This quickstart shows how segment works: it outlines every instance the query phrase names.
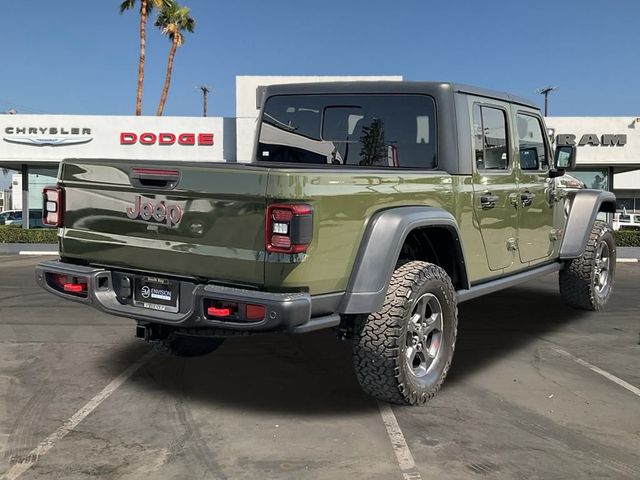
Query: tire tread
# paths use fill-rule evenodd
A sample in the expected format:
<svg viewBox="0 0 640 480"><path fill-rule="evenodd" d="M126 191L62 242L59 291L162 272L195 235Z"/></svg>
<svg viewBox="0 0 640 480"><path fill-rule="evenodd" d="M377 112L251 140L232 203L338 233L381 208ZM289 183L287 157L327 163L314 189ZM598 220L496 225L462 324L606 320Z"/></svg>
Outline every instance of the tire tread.
<svg viewBox="0 0 640 480"><path fill-rule="evenodd" d="M371 313L362 324L354 339L354 365L359 382L364 390L377 399L397 404L423 404L434 396L440 388L450 367L451 357L447 362L443 373L435 384L426 392L419 394L411 390L402 382L399 362L402 361L399 354L401 347L403 325L411 307L407 301L415 284L420 285L428 280L438 280L443 294L453 307L454 314L453 329L453 339L457 332L457 311L456 294L450 278L444 270L436 265L420 261L411 261L398 266L393 274L382 308L377 312Z"/></svg>

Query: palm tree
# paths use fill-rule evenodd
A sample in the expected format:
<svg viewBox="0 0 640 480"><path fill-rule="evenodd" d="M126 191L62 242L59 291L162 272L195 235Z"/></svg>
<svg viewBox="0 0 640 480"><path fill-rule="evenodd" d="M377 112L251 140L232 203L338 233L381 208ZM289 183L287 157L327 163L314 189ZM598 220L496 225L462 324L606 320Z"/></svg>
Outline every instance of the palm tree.
<svg viewBox="0 0 640 480"><path fill-rule="evenodd" d="M174 59L177 48L181 46L184 42L184 31L193 33L195 26L195 20L191 17L189 8L181 6L176 1L170 0L168 5L161 10L155 22L155 26L160 28L162 34L168 36L172 43L169 53L166 76L159 105L157 111L157 116L162 116L170 85Z"/></svg>
<svg viewBox="0 0 640 480"><path fill-rule="evenodd" d="M136 115L139 116L142 114L142 99L144 75L145 57L146 25L148 16L154 7L160 8L169 4L169 0L140 0L140 36L139 57L138 80L136 103ZM128 10L132 10L135 6L137 0L124 0L120 5L120 13L122 14Z"/></svg>

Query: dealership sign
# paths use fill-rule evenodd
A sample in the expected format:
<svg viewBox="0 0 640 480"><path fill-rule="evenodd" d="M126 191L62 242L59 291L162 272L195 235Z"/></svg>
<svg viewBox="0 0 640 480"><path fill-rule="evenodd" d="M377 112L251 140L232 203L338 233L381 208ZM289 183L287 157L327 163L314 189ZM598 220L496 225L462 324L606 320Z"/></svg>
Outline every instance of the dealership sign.
<svg viewBox="0 0 640 480"><path fill-rule="evenodd" d="M140 134L132 132L120 132L120 145L133 145L137 144L146 145L176 145L191 146L214 146L214 134L209 132L203 133L183 133L159 132L161 133L145 132Z"/></svg>
<svg viewBox="0 0 640 480"><path fill-rule="evenodd" d="M38 146L55 146L79 144L84 144L93 140L91 128L69 127L39 127L9 126L4 129L4 135L3 140L10 143L14 143Z"/></svg>
<svg viewBox="0 0 640 480"><path fill-rule="evenodd" d="M599 146L606 147L611 146L624 147L627 143L627 134L604 134L600 135L592 133L586 133L580 136L580 140L575 134L556 134L554 129L550 128L549 132L552 142L556 141L557 145L582 146Z"/></svg>

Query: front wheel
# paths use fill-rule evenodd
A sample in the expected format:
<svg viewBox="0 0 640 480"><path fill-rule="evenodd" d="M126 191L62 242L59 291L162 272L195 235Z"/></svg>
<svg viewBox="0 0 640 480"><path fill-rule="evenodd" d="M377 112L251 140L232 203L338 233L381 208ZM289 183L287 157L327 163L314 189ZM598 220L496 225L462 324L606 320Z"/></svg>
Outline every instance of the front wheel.
<svg viewBox="0 0 640 480"><path fill-rule="evenodd" d="M443 383L452 361L457 330L457 307L455 291L449 276L441 267L422 261L412 261L395 268L382 309L371 314L359 325L354 336L353 353L355 371L360 384L367 393L380 400L398 404L417 405L423 404L435 395Z"/></svg>
<svg viewBox="0 0 640 480"><path fill-rule="evenodd" d="M575 308L592 311L601 309L609 300L613 287L615 277L616 257L616 251L615 240L611 228L605 221L595 221L585 251L581 256L568 262L560 272L559 277L560 292L563 302Z"/></svg>

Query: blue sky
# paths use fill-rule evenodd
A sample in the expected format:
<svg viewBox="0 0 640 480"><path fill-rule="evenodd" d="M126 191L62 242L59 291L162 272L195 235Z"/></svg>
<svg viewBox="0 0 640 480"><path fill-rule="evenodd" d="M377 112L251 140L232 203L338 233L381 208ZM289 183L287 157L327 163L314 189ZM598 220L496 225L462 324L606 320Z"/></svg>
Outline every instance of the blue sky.
<svg viewBox="0 0 640 480"><path fill-rule="evenodd" d="M210 99L210 115L235 115L235 75L334 75L401 74L410 80L450 80L498 89L541 100L534 90L552 84L561 87L550 98L550 115L640 115L639 1L635 0L617 1L492 1L377 1L254 1L183 0L197 21L195 34L189 35L176 57L173 81L164 115L201 115L201 98L195 86L206 83L214 89ZM14 107L21 113L100 114L134 114L137 71L139 18L136 11L118 15L118 0L63 0L56 2L37 0L11 2L10 13L4 8L2 70L0 78L0 112ZM144 114L154 115L163 82L169 43L149 22Z"/></svg>

